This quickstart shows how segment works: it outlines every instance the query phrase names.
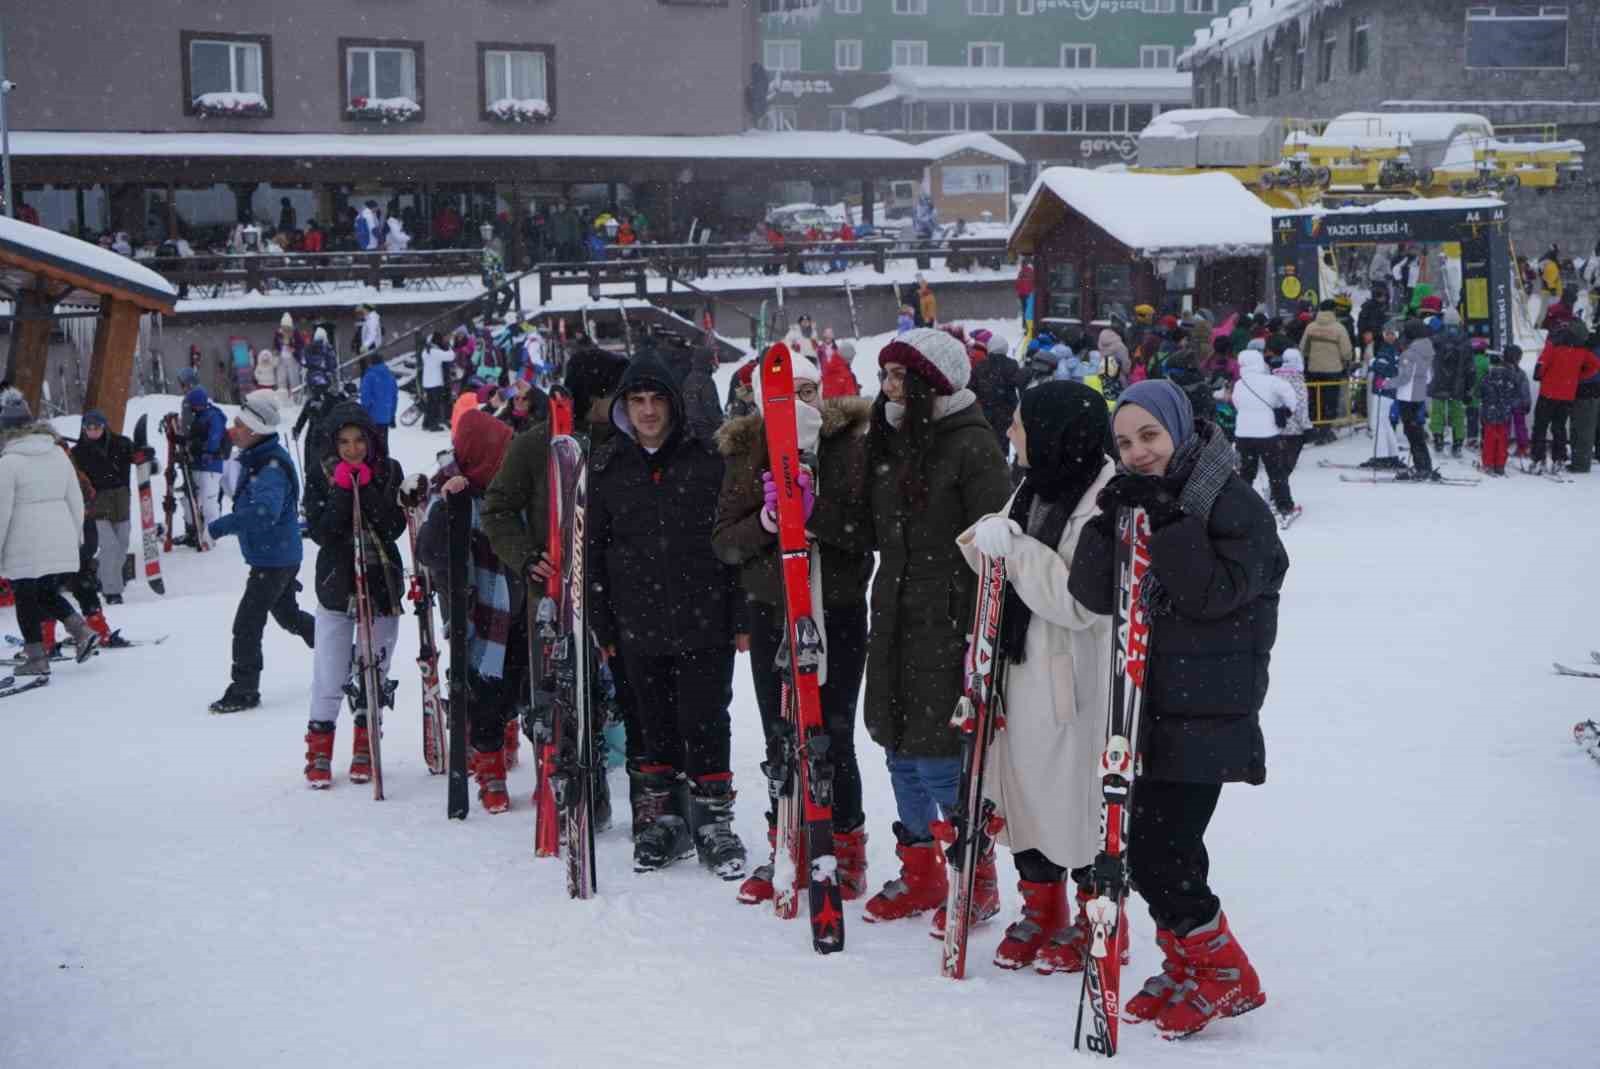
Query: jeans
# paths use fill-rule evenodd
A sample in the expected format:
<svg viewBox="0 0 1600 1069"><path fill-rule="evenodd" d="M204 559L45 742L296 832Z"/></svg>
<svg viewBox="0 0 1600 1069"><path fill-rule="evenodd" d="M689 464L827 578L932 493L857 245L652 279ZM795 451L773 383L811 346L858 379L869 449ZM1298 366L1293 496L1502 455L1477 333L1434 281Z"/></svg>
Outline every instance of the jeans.
<svg viewBox="0 0 1600 1069"><path fill-rule="evenodd" d="M731 726L729 713L735 652L730 638L729 644L671 654L646 654L623 647L626 670L635 701L646 754L654 761L688 773L694 779L730 771Z"/></svg>
<svg viewBox="0 0 1600 1069"><path fill-rule="evenodd" d="M821 713L830 742L829 758L834 768L833 820L835 829L848 832L859 826L863 820L862 782L854 744L857 704L865 665L868 610L864 602L828 608L825 615L828 678L820 690ZM770 738L773 728L782 720L781 678L773 665L785 626L785 613L779 608L753 599L749 600L751 670L765 738Z"/></svg>
<svg viewBox="0 0 1600 1069"><path fill-rule="evenodd" d="M47 618L65 622L77 615L59 591L61 586L73 577L64 573L44 576L11 580L18 625L25 643L39 645L43 640L43 623Z"/></svg>
<svg viewBox="0 0 1600 1069"><path fill-rule="evenodd" d="M1220 796L1221 784L1187 783L1140 779L1135 786L1129 833L1129 860L1133 884L1148 904L1151 917L1159 927L1185 932L1212 919L1221 905L1208 886L1209 860L1203 838Z"/></svg>
<svg viewBox="0 0 1600 1069"><path fill-rule="evenodd" d="M269 615L285 630L300 637L311 647L314 641L315 625L311 614L300 610L296 600L297 588L295 580L299 569L298 565L279 568L251 568L233 623L232 662L232 682L238 690L254 693L259 691L259 681L264 662L261 644L266 622Z"/></svg>
<svg viewBox="0 0 1600 1069"><path fill-rule="evenodd" d="M900 823L911 841L926 841L932 838L930 825L942 812L947 815L955 809L960 789L961 761L959 757L922 758L886 751L886 764L889 771Z"/></svg>

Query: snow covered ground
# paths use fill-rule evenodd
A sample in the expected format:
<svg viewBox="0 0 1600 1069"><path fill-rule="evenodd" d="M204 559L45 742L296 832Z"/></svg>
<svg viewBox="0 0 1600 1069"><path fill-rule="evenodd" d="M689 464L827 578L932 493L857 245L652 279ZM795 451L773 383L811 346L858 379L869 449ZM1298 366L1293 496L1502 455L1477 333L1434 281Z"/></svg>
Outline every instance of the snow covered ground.
<svg viewBox="0 0 1600 1069"><path fill-rule="evenodd" d="M733 890L687 862L661 875L633 875L625 819L599 839L599 898L569 902L560 864L531 858L530 766L513 771L515 811L446 821L444 778L428 776L421 759L414 625L402 626L399 705L385 730L387 802L348 782L349 720L342 722L333 791L306 791L301 771L310 661L299 641L268 625L262 709L226 718L205 713L227 681L229 626L245 570L231 539L206 556L182 549L164 558L165 599L136 584L110 620L133 636L173 635L167 643L58 666L51 686L1 703L12 759L0 786L1 895L6 917L0 972L0 1065L37 1067L374 1065L815 1066L1071 1065L1077 981L1000 972L988 964L1000 926L977 932L969 981L943 981L924 920L868 927L850 905L845 954L817 958L804 926L734 902ZM1285 537L1292 558L1267 708L1268 784L1227 788L1209 837L1213 882L1270 995L1265 1008L1177 1045L1125 1027L1122 1052L1130 1064L1276 1067L1592 1065L1593 888L1600 861L1592 817L1600 803L1600 770L1569 741L1572 721L1592 715L1600 683L1553 676L1549 664L1600 646L1587 571L1600 504L1587 480L1565 486L1521 475L1471 488L1348 485L1315 462L1367 456L1366 439L1308 451L1293 484L1307 514ZM762 839L759 723L741 658L734 712L740 831L753 850ZM861 731L874 886L893 875L891 790L876 748ZM1159 965L1149 920L1137 905L1127 993ZM424 468L445 438L408 429L392 436L406 470ZM1001 860L1007 919L1017 906L1012 866ZM175 407L175 398L141 398L129 415ZM871 349L864 343L857 374L871 383Z"/></svg>

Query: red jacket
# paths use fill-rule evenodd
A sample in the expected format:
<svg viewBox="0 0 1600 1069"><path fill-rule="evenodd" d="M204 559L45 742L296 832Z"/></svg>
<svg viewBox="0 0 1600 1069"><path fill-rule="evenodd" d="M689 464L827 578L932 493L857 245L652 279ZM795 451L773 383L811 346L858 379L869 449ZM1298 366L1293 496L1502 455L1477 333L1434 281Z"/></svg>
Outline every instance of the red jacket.
<svg viewBox="0 0 1600 1069"><path fill-rule="evenodd" d="M1539 397L1560 401L1571 401L1575 399L1577 385L1580 380L1600 372L1600 360L1590 349L1547 343L1537 362L1535 376L1540 384Z"/></svg>
<svg viewBox="0 0 1600 1069"><path fill-rule="evenodd" d="M1031 295L1034 289L1034 269L1031 264L1023 264L1015 283L1015 292L1019 298L1025 298Z"/></svg>
<svg viewBox="0 0 1600 1069"><path fill-rule="evenodd" d="M822 374L821 395L825 398L860 395L860 387L849 364L836 351L823 357L821 370Z"/></svg>

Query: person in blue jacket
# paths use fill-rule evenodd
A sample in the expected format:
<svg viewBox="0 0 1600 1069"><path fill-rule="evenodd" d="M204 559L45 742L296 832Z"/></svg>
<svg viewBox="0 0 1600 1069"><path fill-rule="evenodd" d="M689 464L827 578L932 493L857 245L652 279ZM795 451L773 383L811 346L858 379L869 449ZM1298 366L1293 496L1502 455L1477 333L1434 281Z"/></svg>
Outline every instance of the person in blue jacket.
<svg viewBox="0 0 1600 1069"><path fill-rule="evenodd" d="M233 623L231 682L221 698L209 706L211 713L234 713L260 705L259 680L264 665L262 638L269 613L282 628L300 637L309 648L314 645L315 618L297 606L297 577L303 554L298 515L299 489L294 467L277 434L279 412L268 391L256 391L246 399L227 435L239 449L240 474L231 512L207 524L213 540L235 534L250 572Z"/></svg>
<svg viewBox="0 0 1600 1069"><path fill-rule="evenodd" d="M360 382L360 403L374 424L378 443L381 451L387 454L387 436L396 419L399 389L396 378L381 358L373 353L364 358L365 369Z"/></svg>
<svg viewBox="0 0 1600 1069"><path fill-rule="evenodd" d="M197 387L187 394L185 401L192 415L188 433L187 449L201 507L203 526L212 523L219 516L224 464L230 451L227 433L227 419L223 412L211 403L205 389Z"/></svg>

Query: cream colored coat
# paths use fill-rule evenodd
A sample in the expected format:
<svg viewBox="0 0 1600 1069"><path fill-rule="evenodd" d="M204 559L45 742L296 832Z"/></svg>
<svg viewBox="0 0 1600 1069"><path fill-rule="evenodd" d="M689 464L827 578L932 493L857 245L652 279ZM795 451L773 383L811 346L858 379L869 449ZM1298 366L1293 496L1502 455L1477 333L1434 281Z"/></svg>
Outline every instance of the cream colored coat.
<svg viewBox="0 0 1600 1069"><path fill-rule="evenodd" d="M1096 497L1116 468L1109 460L1073 511L1057 548L1025 536L1013 539L1013 553L1006 558L1008 581L1033 612L1025 638L1025 662L1006 667L1005 698L1006 727L993 741L986 770L985 791L1006 821L999 838L1015 852L1035 848L1057 865L1072 868L1090 863L1097 847L1100 806L1098 764L1104 745L1112 639L1110 617L1087 612L1067 591L1069 566L1083 527L1097 512ZM971 527L956 539L968 565L977 571L979 557Z"/></svg>

